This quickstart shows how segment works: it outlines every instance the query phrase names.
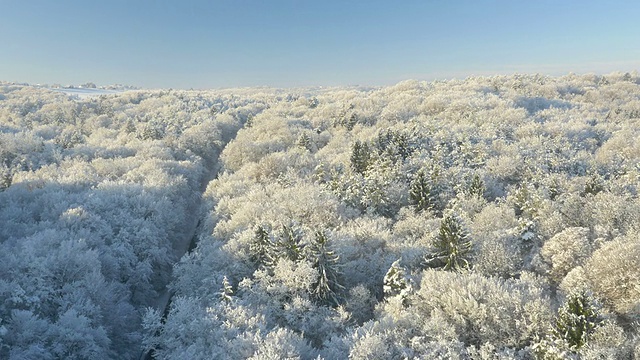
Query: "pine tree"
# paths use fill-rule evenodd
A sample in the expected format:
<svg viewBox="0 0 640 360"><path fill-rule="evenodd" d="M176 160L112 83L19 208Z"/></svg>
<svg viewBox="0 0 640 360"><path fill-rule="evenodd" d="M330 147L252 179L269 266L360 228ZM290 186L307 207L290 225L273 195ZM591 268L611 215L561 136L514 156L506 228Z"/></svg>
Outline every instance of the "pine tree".
<svg viewBox="0 0 640 360"><path fill-rule="evenodd" d="M337 292L344 288L339 281L340 274L338 261L340 257L329 247L328 240L324 232L316 231L314 239L309 246L307 255L307 259L311 262L312 266L317 270L319 275L318 280L313 289L313 294L318 300L335 304L338 304Z"/></svg>
<svg viewBox="0 0 640 360"><path fill-rule="evenodd" d="M369 165L370 161L370 151L369 146L365 143L358 141L356 141L352 149L352 153L350 158L351 164L352 169L356 172L362 174L366 171Z"/></svg>
<svg viewBox="0 0 640 360"><path fill-rule="evenodd" d="M409 195L411 204L415 206L415 211L418 212L428 210L432 210L434 204L432 192L432 188L430 180L423 170L420 170L416 175L416 176L410 185L410 191Z"/></svg>
<svg viewBox="0 0 640 360"><path fill-rule="evenodd" d="M471 249L471 242L459 219L453 213L445 216L441 223L438 236L434 245L437 251L427 258L427 264L431 266L434 264L442 265L445 270L459 270L469 268L468 256Z"/></svg>
<svg viewBox="0 0 640 360"><path fill-rule="evenodd" d="M597 312L592 298L584 292L570 295L566 303L560 308L552 334L555 338L564 340L573 349L578 349L586 344L588 336L591 334L601 320Z"/></svg>

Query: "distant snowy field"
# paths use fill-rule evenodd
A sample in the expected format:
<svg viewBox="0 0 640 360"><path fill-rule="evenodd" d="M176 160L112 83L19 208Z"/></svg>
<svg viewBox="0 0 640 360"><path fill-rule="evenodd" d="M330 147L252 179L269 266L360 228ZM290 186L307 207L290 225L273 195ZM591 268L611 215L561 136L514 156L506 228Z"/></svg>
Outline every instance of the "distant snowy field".
<svg viewBox="0 0 640 360"><path fill-rule="evenodd" d="M71 96L76 96L80 99L85 99L99 96L104 95L116 94L124 92L122 90L113 90L90 88L51 88L52 91L64 93Z"/></svg>

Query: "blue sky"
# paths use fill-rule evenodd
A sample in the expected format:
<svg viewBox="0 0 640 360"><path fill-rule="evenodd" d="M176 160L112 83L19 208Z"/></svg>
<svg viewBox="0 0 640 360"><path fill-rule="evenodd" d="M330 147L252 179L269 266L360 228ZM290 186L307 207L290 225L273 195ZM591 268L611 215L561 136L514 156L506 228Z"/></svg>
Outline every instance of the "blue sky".
<svg viewBox="0 0 640 360"><path fill-rule="evenodd" d="M36 83L82 84L89 81L104 85L119 83L151 88L209 88L251 86L386 85L410 78L422 80L461 78L471 75L511 74L517 72L551 74L640 70L640 1L545 0L459 1L454 0L390 1L327 0L323 1L167 0L0 0L0 80Z"/></svg>

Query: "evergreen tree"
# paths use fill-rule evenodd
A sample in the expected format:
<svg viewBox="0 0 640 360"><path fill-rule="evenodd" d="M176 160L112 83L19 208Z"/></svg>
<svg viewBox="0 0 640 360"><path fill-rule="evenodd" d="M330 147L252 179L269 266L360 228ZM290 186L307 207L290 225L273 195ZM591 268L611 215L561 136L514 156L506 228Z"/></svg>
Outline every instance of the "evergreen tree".
<svg viewBox="0 0 640 360"><path fill-rule="evenodd" d="M409 196L411 204L415 206L415 211L418 212L428 210L432 210L434 203L433 199L431 182L429 178L422 169L416 175L416 176L410 185L410 191Z"/></svg>
<svg viewBox="0 0 640 360"><path fill-rule="evenodd" d="M485 194L484 193L485 190L484 183L478 174L474 174L469 187L468 192L470 195L475 196L481 197Z"/></svg>
<svg viewBox="0 0 640 360"><path fill-rule="evenodd" d="M352 153L350 158L351 164L352 169L356 172L362 174L366 171L369 165L371 158L369 146L365 143L358 141L356 141L352 149Z"/></svg>
<svg viewBox="0 0 640 360"><path fill-rule="evenodd" d="M227 303L231 302L233 293L233 289L226 276L224 276L223 281L222 287L220 291L220 297L222 301Z"/></svg>
<svg viewBox="0 0 640 360"><path fill-rule="evenodd" d="M258 266L263 265L268 266L273 265L271 261L272 254L274 246L268 233L262 225L257 225L255 231L254 236L249 246L249 251L251 260Z"/></svg>
<svg viewBox="0 0 640 360"><path fill-rule="evenodd" d="M408 278L406 274L406 270L400 265L401 259L397 259L391 266L385 275L383 281L383 290L385 297L391 297L399 295L403 297L403 298L407 296L412 289L411 282Z"/></svg>
<svg viewBox="0 0 640 360"><path fill-rule="evenodd" d="M459 270L469 268L468 256L471 249L471 242L459 219L454 214L449 214L444 217L441 223L438 236L434 244L436 252L427 257L427 266L441 266L446 270Z"/></svg>
<svg viewBox="0 0 640 360"><path fill-rule="evenodd" d="M347 120L345 125L348 131L349 129L349 131L353 130L353 129L356 124L358 120L357 115L354 113L352 113Z"/></svg>
<svg viewBox="0 0 640 360"><path fill-rule="evenodd" d="M379 156L384 156L382 155L390 156L394 161L405 160L410 156L413 151L413 149L410 144L410 138L406 133L390 130L386 130L378 133L375 143L375 147Z"/></svg>
<svg viewBox="0 0 640 360"><path fill-rule="evenodd" d="M395 150L400 157L403 161L407 159L412 153L412 149L410 145L409 136L405 133L394 133L393 140L395 146Z"/></svg>
<svg viewBox="0 0 640 360"><path fill-rule="evenodd" d="M305 133L302 133L299 137L296 143L296 145L300 147L308 150L311 151L312 147L311 139L309 135Z"/></svg>
<svg viewBox="0 0 640 360"><path fill-rule="evenodd" d="M578 349L585 345L588 337L594 330L601 320L596 310L593 299L584 292L570 295L566 303L560 309L552 333L555 338L563 340L573 349Z"/></svg>
<svg viewBox="0 0 640 360"><path fill-rule="evenodd" d="M337 305L338 301L337 292L344 288L339 281L340 274L338 261L339 257L329 246L325 233L321 231L316 231L314 240L311 243L308 249L307 258L318 272L319 275L318 280L313 289L313 294L319 301L327 301Z"/></svg>
<svg viewBox="0 0 640 360"><path fill-rule="evenodd" d="M587 181L585 185L584 191L582 192L582 196L593 195L595 195L604 190L603 180L597 175L593 174Z"/></svg>
<svg viewBox="0 0 640 360"><path fill-rule="evenodd" d="M386 131L380 131L377 136L375 145L377 149L379 155L383 155L390 147L393 141L393 138L392 131L388 130Z"/></svg>
<svg viewBox="0 0 640 360"><path fill-rule="evenodd" d="M540 199L538 195L534 186L530 184L524 184L516 190L513 196L513 200L515 208L515 212L517 216L521 216L530 219L534 219L537 217L540 204Z"/></svg>
<svg viewBox="0 0 640 360"><path fill-rule="evenodd" d="M275 257L280 258L284 258L293 261L299 261L302 257L302 247L300 243L300 236L297 231L292 228L292 226L283 225L279 239L276 244L275 249L274 260L276 260Z"/></svg>

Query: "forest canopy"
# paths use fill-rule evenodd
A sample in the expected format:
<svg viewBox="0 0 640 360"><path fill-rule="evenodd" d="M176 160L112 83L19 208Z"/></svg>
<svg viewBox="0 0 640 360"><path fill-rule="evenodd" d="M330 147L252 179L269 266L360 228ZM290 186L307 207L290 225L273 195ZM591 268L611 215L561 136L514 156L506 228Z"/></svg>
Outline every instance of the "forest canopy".
<svg viewBox="0 0 640 360"><path fill-rule="evenodd" d="M636 358L640 356L640 200L640 75L616 73L607 75L513 75L430 82L408 81L382 88L278 89L233 89L213 91L141 90L81 98L26 85L0 84L0 358L137 358L147 350L157 359L263 358L352 359Z"/></svg>

